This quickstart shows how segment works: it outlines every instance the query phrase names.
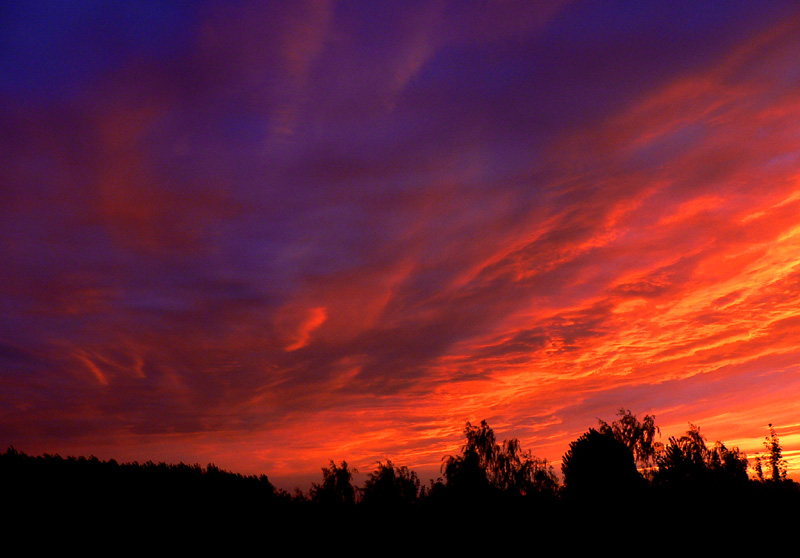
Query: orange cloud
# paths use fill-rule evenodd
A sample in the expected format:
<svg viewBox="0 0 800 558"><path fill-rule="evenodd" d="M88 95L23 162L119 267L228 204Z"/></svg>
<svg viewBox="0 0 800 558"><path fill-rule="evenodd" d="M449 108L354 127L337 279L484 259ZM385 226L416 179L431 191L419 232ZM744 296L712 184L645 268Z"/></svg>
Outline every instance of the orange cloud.
<svg viewBox="0 0 800 558"><path fill-rule="evenodd" d="M325 307L316 307L311 309L307 316L299 325L294 335L294 340L290 344L286 346L285 350L290 352L295 351L304 347L308 344L311 334L325 322L327 318L327 312Z"/></svg>
<svg viewBox="0 0 800 558"><path fill-rule="evenodd" d="M795 17L741 42L717 59L701 55L690 71L656 70L628 92L618 77L592 74L591 62L608 59L592 35L565 31L584 6L552 2L536 9L505 2L485 22L482 11L427 7L400 22L380 21L399 40L387 42L376 22L324 2L270 10L256 4L200 9L200 25L180 53L130 60L97 78L99 88L67 102L70 111L29 107L4 115L18 141L2 156L12 194L0 204L4 269L2 345L8 431L52 453L59 442L105 458L215 461L225 468L280 477L315 474L332 457L368 470L376 460L390 458L435 478L443 455L458 450L463 421L487 419L501 437L518 437L539 456L558 461L570 440L621 406L655 415L666 436L695 421L708 435L756 452L768 421L784 431L786 453L797 463L797 363L800 356L800 200L798 176L800 97L793 79L799 47ZM633 82L641 69L634 64L623 75Z"/></svg>

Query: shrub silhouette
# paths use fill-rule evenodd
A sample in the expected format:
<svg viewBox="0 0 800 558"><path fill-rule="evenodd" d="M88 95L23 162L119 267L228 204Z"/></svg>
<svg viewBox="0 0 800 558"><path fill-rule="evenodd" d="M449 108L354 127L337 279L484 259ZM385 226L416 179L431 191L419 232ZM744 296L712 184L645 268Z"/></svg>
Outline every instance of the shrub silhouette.
<svg viewBox="0 0 800 558"><path fill-rule="evenodd" d="M570 444L562 462L562 469L565 497L574 502L579 502L583 504L620 502L633 496L643 486L643 477L638 473L631 449L615 437L612 431L606 429L598 431L592 428Z"/></svg>

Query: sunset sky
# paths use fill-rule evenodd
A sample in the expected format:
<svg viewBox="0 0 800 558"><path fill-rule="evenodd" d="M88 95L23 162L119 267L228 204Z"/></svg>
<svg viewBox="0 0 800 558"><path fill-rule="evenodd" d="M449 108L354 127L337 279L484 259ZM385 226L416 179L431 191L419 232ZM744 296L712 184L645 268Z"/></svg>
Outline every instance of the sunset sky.
<svg viewBox="0 0 800 558"><path fill-rule="evenodd" d="M754 456L773 422L794 478L800 476L800 8L796 2L599 1L207 2L9 2L0 7L0 452L11 446L31 454L95 455L103 459L207 463L245 474L264 474L287 489L318 477L330 458L366 471L385 458L417 470L424 482L438 476L442 457L459 451L465 422L486 419L500 440L512 438L558 467L569 442L624 406L640 417L654 414L664 442L696 423L710 444L719 439Z"/></svg>

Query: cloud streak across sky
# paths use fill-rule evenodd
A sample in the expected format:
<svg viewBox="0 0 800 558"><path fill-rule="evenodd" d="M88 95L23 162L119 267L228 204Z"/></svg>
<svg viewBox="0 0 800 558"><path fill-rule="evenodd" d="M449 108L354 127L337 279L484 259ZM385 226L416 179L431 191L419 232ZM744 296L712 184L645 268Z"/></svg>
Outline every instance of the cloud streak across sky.
<svg viewBox="0 0 800 558"><path fill-rule="evenodd" d="M331 457L365 468L386 457L435 477L442 455L456 451L464 421L487 419L501 438L517 437L537 455L559 461L569 441L622 406L655 416L664 433L679 434L690 420L709 436L757 453L768 422L775 424L793 469L800 467L800 70L800 13L788 2L755 7L752 3L528 2L332 2L138 3L134 6L20 3L5 9L0 82L0 259L0 400L3 443L28 452L91 453L106 458L214 463L229 469L281 477L316 474Z"/></svg>

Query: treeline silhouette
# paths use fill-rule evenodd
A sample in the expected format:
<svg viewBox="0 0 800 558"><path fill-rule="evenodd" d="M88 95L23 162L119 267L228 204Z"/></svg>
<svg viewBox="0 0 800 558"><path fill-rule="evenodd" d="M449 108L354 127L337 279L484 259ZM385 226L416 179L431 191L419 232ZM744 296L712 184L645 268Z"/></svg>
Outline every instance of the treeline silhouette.
<svg viewBox="0 0 800 558"><path fill-rule="evenodd" d="M247 476L222 470L212 464L202 467L198 465L104 461L93 457L30 456L11 447L0 455L0 485L7 509L37 522L65 525L88 520L105 527L137 525L143 529L168 530L195 529L236 530L271 529L277 536L322 526L332 533L341 533L345 525L368 526L371 534L400 530L408 536L447 532L483 518L504 528L553 532L589 522L610 523L624 516L627 529L637 530L660 521L687 520L699 513L706 524L711 520L727 526L744 525L759 513L796 518L800 507L800 484L788 479L780 441L771 424L764 442L765 452L750 461L744 453L719 441L710 446L694 424L684 435L659 442L660 432L650 414L642 420L623 408L612 423L600 422L571 443L560 464L561 478L557 476L554 465L523 450L517 439L498 442L493 431L484 420L478 426L467 422L460 454L443 457L440 478L423 485L416 472L390 461L377 463L362 486L354 485L354 469L345 462L333 462L322 468L322 479L306 492L297 489L291 493L274 486L265 475Z"/></svg>

